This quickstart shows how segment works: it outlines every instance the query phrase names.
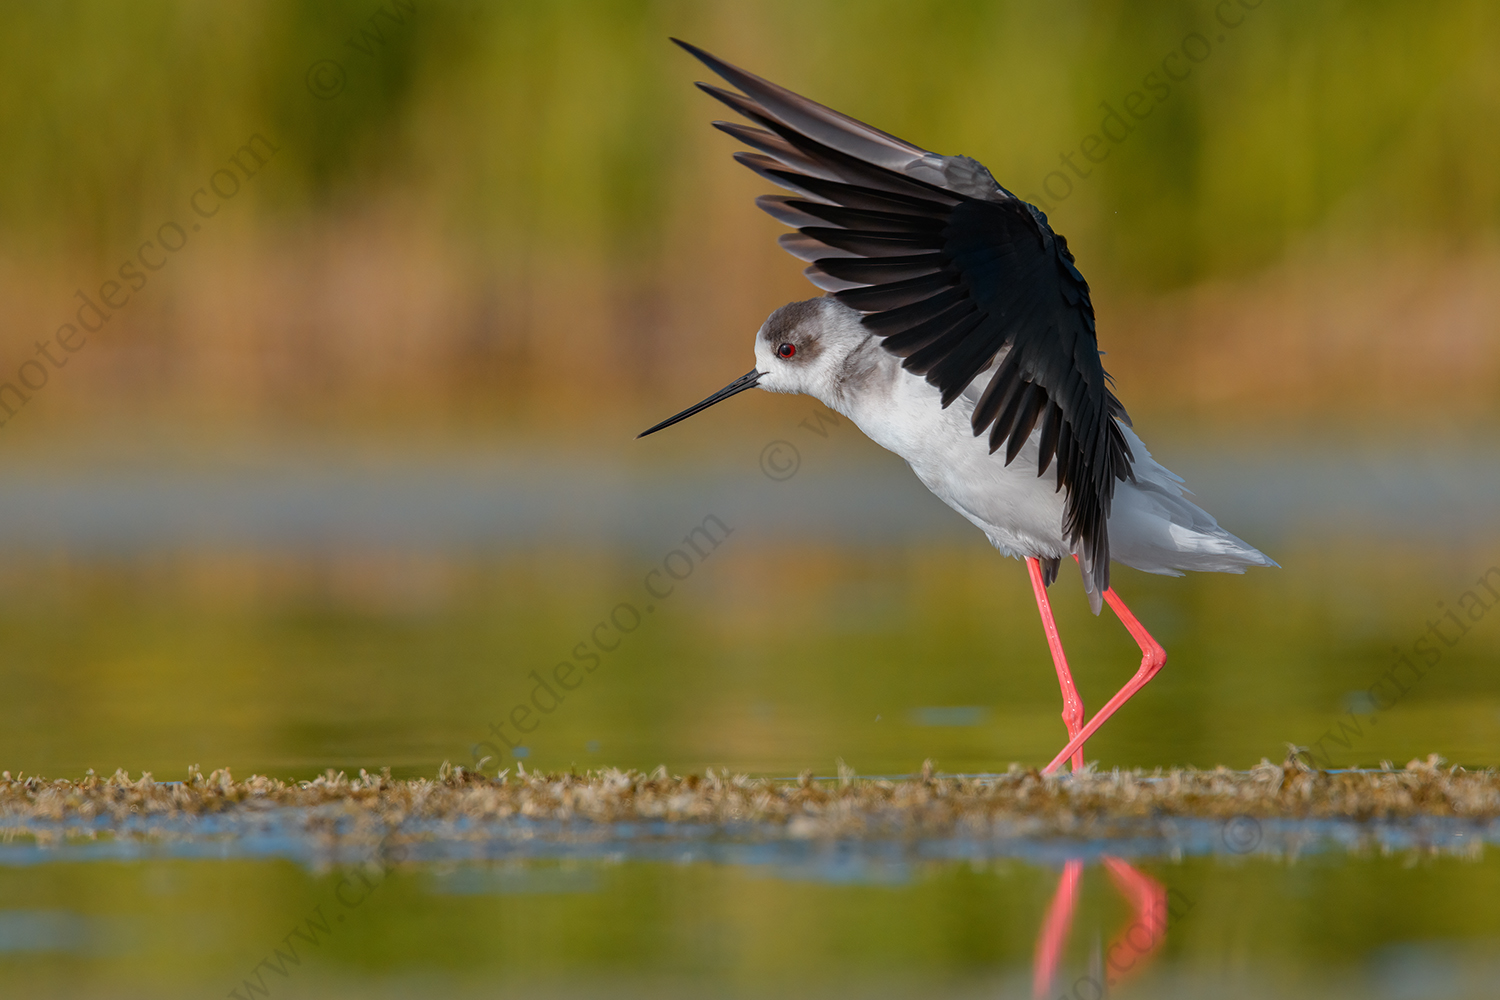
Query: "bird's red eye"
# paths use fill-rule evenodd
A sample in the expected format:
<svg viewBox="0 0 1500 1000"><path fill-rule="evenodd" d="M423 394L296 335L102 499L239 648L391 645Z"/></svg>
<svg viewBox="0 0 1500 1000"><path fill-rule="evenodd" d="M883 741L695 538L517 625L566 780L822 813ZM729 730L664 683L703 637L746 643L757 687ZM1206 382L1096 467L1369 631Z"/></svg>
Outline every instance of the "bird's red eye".
<svg viewBox="0 0 1500 1000"><path fill-rule="evenodd" d="M790 343L782 343L777 350L778 355L782 358L790 358L795 354L796 350L795 346Z"/></svg>

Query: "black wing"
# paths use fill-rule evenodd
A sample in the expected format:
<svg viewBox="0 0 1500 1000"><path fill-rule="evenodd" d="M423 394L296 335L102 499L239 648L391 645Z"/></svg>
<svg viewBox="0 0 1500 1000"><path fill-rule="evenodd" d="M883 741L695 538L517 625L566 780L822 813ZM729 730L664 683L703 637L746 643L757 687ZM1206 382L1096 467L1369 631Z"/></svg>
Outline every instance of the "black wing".
<svg viewBox="0 0 1500 1000"><path fill-rule="evenodd" d="M681 42L677 43L742 92L738 94L700 83L699 87L761 128L716 121L714 125L760 152L735 154L735 159L795 196L763 196L756 204L799 232L781 237L782 247L810 264L809 279L864 315L864 324L883 339L883 345L940 390L946 408L984 371L991 371L971 417L975 436L989 431L991 452L1006 444L1007 465L1040 425L1039 476L1056 460L1057 488L1066 490L1064 529L1083 563L1086 584L1096 607L1109 579L1108 516L1116 482L1130 478L1133 457L1116 420L1130 423L1100 362L1089 289L1062 237L1051 230L1042 212L999 186L982 165L966 157L941 157L831 110Z"/></svg>

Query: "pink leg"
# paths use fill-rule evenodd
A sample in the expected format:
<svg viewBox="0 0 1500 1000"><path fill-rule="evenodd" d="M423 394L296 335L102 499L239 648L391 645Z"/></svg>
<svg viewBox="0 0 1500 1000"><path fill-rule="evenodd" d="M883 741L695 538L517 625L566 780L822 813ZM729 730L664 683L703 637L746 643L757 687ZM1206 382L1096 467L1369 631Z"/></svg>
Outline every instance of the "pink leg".
<svg viewBox="0 0 1500 1000"><path fill-rule="evenodd" d="M1035 998L1043 998L1049 991L1067 939L1078 898L1083 864L1082 860L1068 860L1065 865L1039 934L1034 957L1033 993Z"/></svg>
<svg viewBox="0 0 1500 1000"><path fill-rule="evenodd" d="M1119 980L1139 972L1165 939L1168 917L1167 894L1164 885L1120 859L1106 856L1103 862L1116 886L1129 902L1137 916L1115 939L1106 951L1105 958L1110 986L1116 985Z"/></svg>
<svg viewBox="0 0 1500 1000"><path fill-rule="evenodd" d="M1083 724L1085 710L1071 675L1047 596L1039 559L1035 557L1027 557L1026 562L1045 633L1057 673L1064 703L1062 717L1071 740L1078 736ZM1081 740L1072 754L1072 768L1076 771L1085 766Z"/></svg>
<svg viewBox="0 0 1500 1000"><path fill-rule="evenodd" d="M1044 770L1044 774L1053 772L1070 756L1080 751L1085 741L1090 737L1127 701L1157 674L1166 661L1166 652L1150 635L1111 588L1104 591L1104 598L1136 641L1144 656L1136 675L1076 734L1072 736L1069 743Z"/></svg>

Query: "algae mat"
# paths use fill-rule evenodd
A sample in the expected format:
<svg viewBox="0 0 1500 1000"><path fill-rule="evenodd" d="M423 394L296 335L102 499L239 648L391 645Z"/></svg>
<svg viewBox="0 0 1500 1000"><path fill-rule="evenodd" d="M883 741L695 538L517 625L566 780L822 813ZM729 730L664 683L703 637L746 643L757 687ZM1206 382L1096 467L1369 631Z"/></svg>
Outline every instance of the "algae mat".
<svg viewBox="0 0 1500 1000"><path fill-rule="evenodd" d="M928 767L912 776L773 779L708 771L704 776L607 770L578 774L505 773L492 777L445 765L435 779L395 780L387 774L333 774L298 783L191 769L185 781L158 782L150 775L69 780L0 776L0 863L28 863L53 857L285 856L314 866L365 861L394 863L468 858L621 856L787 863L834 845L852 857L961 856L1085 857L1094 855L1293 854L1338 845L1351 850L1408 850L1477 855L1486 843L1500 843L1500 773L1452 768L1434 756L1399 769L1319 771L1292 759L1247 770L1118 771L1047 775L1015 765L1002 774L945 775Z"/></svg>

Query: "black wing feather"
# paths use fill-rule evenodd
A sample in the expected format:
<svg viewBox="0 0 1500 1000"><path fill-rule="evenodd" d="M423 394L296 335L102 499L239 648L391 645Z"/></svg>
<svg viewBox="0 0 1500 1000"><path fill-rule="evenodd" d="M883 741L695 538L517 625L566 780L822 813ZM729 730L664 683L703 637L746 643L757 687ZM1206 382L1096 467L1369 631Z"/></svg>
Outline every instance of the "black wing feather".
<svg viewBox="0 0 1500 1000"><path fill-rule="evenodd" d="M952 286L954 278L953 272L945 270L930 274L851 290L842 296L845 304L865 312L884 311L919 302L925 302L931 295Z"/></svg>
<svg viewBox="0 0 1500 1000"><path fill-rule="evenodd" d="M780 239L787 251L813 264L807 272L845 304L864 313L864 323L903 364L938 388L947 407L986 371L990 374L971 416L975 436L989 432L991 452L1005 444L1008 465L1040 425L1038 476L1056 464L1058 488L1067 491L1063 527L1081 561L1095 608L1109 581L1108 517L1116 483L1130 478L1133 458L1119 425L1130 423L1100 362L1090 292L1063 237L1052 230L1042 212L997 185L981 165L965 157L940 157L721 61L698 48L677 42L742 93L699 83L699 87L759 127L714 123L761 153L735 156L765 179L800 196L761 199L761 207L799 230ZM1055 561L1048 561L1048 583L1056 572Z"/></svg>
<svg viewBox="0 0 1500 1000"><path fill-rule="evenodd" d="M903 255L922 250L941 250L944 246L944 239L941 233L910 233L854 230L841 228L815 227L802 227L800 231L804 234L835 248L840 248L871 256L884 256Z"/></svg>
<svg viewBox="0 0 1500 1000"><path fill-rule="evenodd" d="M847 228L914 233L941 233L947 224L944 219L930 215L918 215L830 205L818 202L789 199L793 206L823 221Z"/></svg>
<svg viewBox="0 0 1500 1000"><path fill-rule="evenodd" d="M939 252L869 259L865 258L844 258L833 261L825 268L829 273L842 278L867 284L880 284L938 273L949 268L949 259Z"/></svg>
<svg viewBox="0 0 1500 1000"><path fill-rule="evenodd" d="M983 318L970 302L958 301L941 312L902 331L886 337L882 343L885 348L900 357L907 358L949 332L962 321L973 318L976 325Z"/></svg>
<svg viewBox="0 0 1500 1000"><path fill-rule="evenodd" d="M933 218L946 220L952 205L948 202L875 189L819 177L811 177L781 168L780 174L784 179L802 186L827 202L849 207L927 215Z"/></svg>
<svg viewBox="0 0 1500 1000"><path fill-rule="evenodd" d="M970 301L965 291L962 287L951 287L921 302L880 313L869 314L864 319L865 326L881 336L887 336L904 331L916 324L927 320L956 303Z"/></svg>
<svg viewBox="0 0 1500 1000"><path fill-rule="evenodd" d="M925 374L949 352L964 341L980 324L984 318L982 314L974 311L955 323L942 333L928 340L921 348L910 353L903 366L918 374Z"/></svg>

